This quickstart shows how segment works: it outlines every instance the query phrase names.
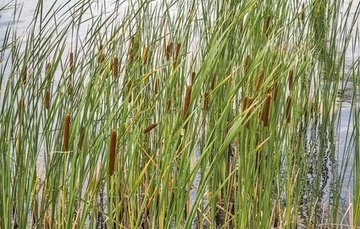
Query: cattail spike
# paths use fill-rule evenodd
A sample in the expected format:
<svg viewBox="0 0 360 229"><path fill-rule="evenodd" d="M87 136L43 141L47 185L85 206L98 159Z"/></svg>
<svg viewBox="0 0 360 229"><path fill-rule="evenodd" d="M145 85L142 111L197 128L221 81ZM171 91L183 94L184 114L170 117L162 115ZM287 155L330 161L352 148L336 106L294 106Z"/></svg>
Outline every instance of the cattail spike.
<svg viewBox="0 0 360 229"><path fill-rule="evenodd" d="M185 121L186 120L188 115L188 111L190 104L191 97L192 87L191 85L187 85L185 93L185 98L183 108L183 121Z"/></svg>
<svg viewBox="0 0 360 229"><path fill-rule="evenodd" d="M291 104L292 100L291 96L288 96L286 102L286 122L289 123L291 122Z"/></svg>
<svg viewBox="0 0 360 229"><path fill-rule="evenodd" d="M203 98L204 98L203 101L204 101L203 104L203 108L205 111L208 110L208 99L209 95L208 92L205 92Z"/></svg>
<svg viewBox="0 0 360 229"><path fill-rule="evenodd" d="M114 172L115 160L116 144L117 132L114 130L113 130L110 137L109 155L109 163L108 172L109 176L112 176Z"/></svg>
<svg viewBox="0 0 360 229"><path fill-rule="evenodd" d="M262 115L262 119L264 126L267 126L269 122L269 114L270 108L271 94L267 94L266 99L265 97L265 101L263 105Z"/></svg>
<svg viewBox="0 0 360 229"><path fill-rule="evenodd" d="M263 33L267 34L266 33L270 30L269 29L271 18L271 16L268 16L266 19L265 24L264 22Z"/></svg>
<svg viewBox="0 0 360 229"><path fill-rule="evenodd" d="M264 71L263 69L258 77L258 79L256 87L256 91L258 91L259 90L262 83L264 79Z"/></svg>
<svg viewBox="0 0 360 229"><path fill-rule="evenodd" d="M251 60L250 55L247 55L244 62L244 73L247 74L250 67L250 62Z"/></svg>
<svg viewBox="0 0 360 229"><path fill-rule="evenodd" d="M119 61L118 57L114 57L112 64L112 69L114 77L117 78L119 73Z"/></svg>
<svg viewBox="0 0 360 229"><path fill-rule="evenodd" d="M66 114L64 119L63 130L63 151L68 151L69 149L69 145L70 129L70 118L71 120L70 114Z"/></svg>
<svg viewBox="0 0 360 229"><path fill-rule="evenodd" d="M217 76L213 75L211 81L211 83L210 88L212 92L215 88L216 81L216 77Z"/></svg>
<svg viewBox="0 0 360 229"><path fill-rule="evenodd" d="M157 78L155 79L154 92L156 94L158 94L159 86L160 83L159 80L160 82L159 78Z"/></svg>
<svg viewBox="0 0 360 229"><path fill-rule="evenodd" d="M81 150L82 148L85 136L85 131L84 127L81 127L80 132L79 140L78 145L78 149Z"/></svg>
<svg viewBox="0 0 360 229"><path fill-rule="evenodd" d="M142 60L144 64L147 63L148 57L148 55L149 47L145 47L143 51L142 58Z"/></svg>
<svg viewBox="0 0 360 229"><path fill-rule="evenodd" d="M22 73L22 83L25 84L26 84L27 80L27 66L24 66Z"/></svg>
<svg viewBox="0 0 360 229"><path fill-rule="evenodd" d="M49 90L45 90L44 99L44 106L46 110L47 108L47 111L50 107L50 94Z"/></svg>
<svg viewBox="0 0 360 229"><path fill-rule="evenodd" d="M143 133L147 133L151 131L153 129L158 125L158 123L154 123L150 125L144 129Z"/></svg>
<svg viewBox="0 0 360 229"><path fill-rule="evenodd" d="M166 106L166 112L169 113L170 113L171 109L172 101L170 100L168 100Z"/></svg>
<svg viewBox="0 0 360 229"><path fill-rule="evenodd" d="M173 52L173 42L170 42L166 47L165 53L166 57L166 58L169 62L171 56Z"/></svg>
<svg viewBox="0 0 360 229"><path fill-rule="evenodd" d="M196 72L192 72L191 75L191 83L194 83L196 76Z"/></svg>
<svg viewBox="0 0 360 229"><path fill-rule="evenodd" d="M290 92L292 89L294 80L293 76L294 78L294 74L293 70L290 70L289 72L288 85Z"/></svg>
<svg viewBox="0 0 360 229"><path fill-rule="evenodd" d="M174 69L176 68L178 64L178 60L180 52L181 47L181 43L177 43L175 53L173 65L173 69Z"/></svg>
<svg viewBox="0 0 360 229"><path fill-rule="evenodd" d="M73 52L70 52L69 57L69 70L72 71L73 70L74 56Z"/></svg>

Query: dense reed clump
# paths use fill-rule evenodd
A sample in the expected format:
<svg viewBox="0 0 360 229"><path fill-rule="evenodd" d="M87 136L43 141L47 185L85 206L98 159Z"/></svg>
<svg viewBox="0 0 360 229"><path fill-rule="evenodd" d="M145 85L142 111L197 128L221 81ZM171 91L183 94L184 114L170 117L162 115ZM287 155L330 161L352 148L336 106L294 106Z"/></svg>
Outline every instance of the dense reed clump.
<svg viewBox="0 0 360 229"><path fill-rule="evenodd" d="M63 1L24 1L22 10L12 1L0 8L0 14L7 24L0 23L0 149L1 153L0 168L0 228L261 228L331 228L335 226L357 228L360 218L359 155L360 144L359 111L359 54L357 50L359 33L356 26L360 12L353 2L333 1L218 1L214 0L166 1L85 1L75 3ZM348 181L352 182L350 195L344 192ZM26 18L30 11L33 18Z"/></svg>

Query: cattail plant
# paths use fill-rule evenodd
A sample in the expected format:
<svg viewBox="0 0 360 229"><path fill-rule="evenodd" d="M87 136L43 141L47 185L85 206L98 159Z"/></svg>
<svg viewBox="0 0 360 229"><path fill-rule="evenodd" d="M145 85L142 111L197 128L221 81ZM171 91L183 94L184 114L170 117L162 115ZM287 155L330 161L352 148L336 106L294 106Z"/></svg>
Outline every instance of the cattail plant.
<svg viewBox="0 0 360 229"><path fill-rule="evenodd" d="M193 84L195 80L196 76L196 72L192 72L191 75L191 83Z"/></svg>
<svg viewBox="0 0 360 229"><path fill-rule="evenodd" d="M259 73L258 80L256 86L256 91L258 91L260 89L261 85L263 82L264 78L264 74L265 74L264 70L261 70L260 75Z"/></svg>
<svg viewBox="0 0 360 229"><path fill-rule="evenodd" d="M115 78L117 78L119 74L119 61L118 57L114 57L112 64L112 71Z"/></svg>
<svg viewBox="0 0 360 229"><path fill-rule="evenodd" d="M184 122L187 119L188 115L188 111L190 104L191 97L192 87L191 85L187 85L186 87L184 103L183 104L183 112L182 117Z"/></svg>
<svg viewBox="0 0 360 229"><path fill-rule="evenodd" d="M271 94L267 94L264 102L262 111L262 115L261 118L262 116L263 125L266 126L268 125L269 121L270 104L271 98L272 97Z"/></svg>
<svg viewBox="0 0 360 229"><path fill-rule="evenodd" d="M70 121L71 117L70 114L66 114L64 119L63 128L63 151L67 151L69 150L69 146L70 130Z"/></svg>
<svg viewBox="0 0 360 229"><path fill-rule="evenodd" d="M48 89L45 90L44 99L44 106L46 110L47 108L47 111L50 107L50 93Z"/></svg>
<svg viewBox="0 0 360 229"><path fill-rule="evenodd" d="M139 51L139 44L140 46L138 39L139 39L138 34L136 34L132 36L131 35L129 47L128 60L131 65L135 60L137 58L136 56Z"/></svg>
<svg viewBox="0 0 360 229"><path fill-rule="evenodd" d="M171 111L172 101L170 98L168 101L167 99L166 106L166 113L170 113Z"/></svg>
<svg viewBox="0 0 360 229"><path fill-rule="evenodd" d="M244 74L246 75L247 74L250 67L250 63L251 59L250 55L247 55L244 62Z"/></svg>
<svg viewBox="0 0 360 229"><path fill-rule="evenodd" d="M142 60L145 65L148 61L148 58L149 46L146 46L143 51L142 56Z"/></svg>
<svg viewBox="0 0 360 229"><path fill-rule="evenodd" d="M143 130L143 133L147 133L151 131L153 129L159 124L157 123L153 123L147 127Z"/></svg>
<svg viewBox="0 0 360 229"><path fill-rule="evenodd" d="M292 89L294 80L293 76L294 78L294 73L292 69L289 71L288 80L288 87L291 92Z"/></svg>
<svg viewBox="0 0 360 229"><path fill-rule="evenodd" d="M25 84L26 84L27 80L27 68L26 64L23 68L22 73L22 83Z"/></svg>
<svg viewBox="0 0 360 229"><path fill-rule="evenodd" d="M159 88L160 80L157 76L154 83L154 93L157 94L158 94Z"/></svg>
<svg viewBox="0 0 360 229"><path fill-rule="evenodd" d="M215 88L216 80L216 75L214 74L211 79L211 81L210 88L212 92Z"/></svg>
<svg viewBox="0 0 360 229"><path fill-rule="evenodd" d="M268 33L271 19L271 16L268 16L265 21L263 27L263 33L266 34Z"/></svg>
<svg viewBox="0 0 360 229"><path fill-rule="evenodd" d="M82 149L85 136L85 129L86 128L82 127L80 129L80 134L78 144L78 149L80 150Z"/></svg>
<svg viewBox="0 0 360 229"><path fill-rule="evenodd" d="M113 130L111 133L110 137L109 154L109 158L108 173L110 177L114 174L115 159L116 145L117 134L116 130Z"/></svg>
<svg viewBox="0 0 360 229"><path fill-rule="evenodd" d="M208 98L209 100L208 96L209 98L209 93L207 92L205 92L203 96L203 108L206 112L208 109Z"/></svg>
<svg viewBox="0 0 360 229"><path fill-rule="evenodd" d="M174 49L173 45L174 46L173 42L170 42L167 46L166 44L165 51L165 55L167 60L169 61L173 53L173 47Z"/></svg>
<svg viewBox="0 0 360 229"><path fill-rule="evenodd" d="M101 43L99 46L98 60L98 64L100 64L104 62L105 58L105 54L103 52L103 46Z"/></svg>
<svg viewBox="0 0 360 229"><path fill-rule="evenodd" d="M181 43L177 43L175 51L175 54L173 64L173 68L174 70L177 66L179 61L178 60L180 52L181 47Z"/></svg>
<svg viewBox="0 0 360 229"><path fill-rule="evenodd" d="M288 96L286 102L286 122L289 123L290 123L291 119L291 104L292 100L291 96Z"/></svg>
<svg viewBox="0 0 360 229"><path fill-rule="evenodd" d="M68 66L71 73L73 71L74 57L74 53L72 52L70 52L69 57L69 59Z"/></svg>

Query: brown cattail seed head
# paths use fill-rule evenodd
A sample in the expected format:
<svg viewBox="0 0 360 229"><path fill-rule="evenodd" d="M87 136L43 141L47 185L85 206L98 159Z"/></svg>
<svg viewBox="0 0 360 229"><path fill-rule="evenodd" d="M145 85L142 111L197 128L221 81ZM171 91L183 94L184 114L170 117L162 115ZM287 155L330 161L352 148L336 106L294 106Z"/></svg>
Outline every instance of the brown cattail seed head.
<svg viewBox="0 0 360 229"><path fill-rule="evenodd" d="M99 46L98 62L98 64L100 64L104 62L105 58L105 54L103 52L103 46L101 43Z"/></svg>
<svg viewBox="0 0 360 229"><path fill-rule="evenodd" d="M301 21L304 21L305 19L305 5L306 4L302 3L302 8L301 17Z"/></svg>
<svg viewBox="0 0 360 229"><path fill-rule="evenodd" d="M176 68L178 64L178 60L180 52L181 47L181 43L177 43L175 53L173 65L173 69L174 69Z"/></svg>
<svg viewBox="0 0 360 229"><path fill-rule="evenodd" d="M258 79L256 87L256 91L258 91L259 90L262 83L264 79L264 71L263 69L260 73L260 76L259 74Z"/></svg>
<svg viewBox="0 0 360 229"><path fill-rule="evenodd" d="M191 75L191 82L194 83L196 76L196 72L192 72Z"/></svg>
<svg viewBox="0 0 360 229"><path fill-rule="evenodd" d="M47 108L47 111L50 107L50 94L49 90L45 90L44 99L44 106L46 110Z"/></svg>
<svg viewBox="0 0 360 229"><path fill-rule="evenodd" d="M286 102L286 122L289 123L291 122L291 106L292 100L291 96L288 96Z"/></svg>
<svg viewBox="0 0 360 229"><path fill-rule="evenodd" d="M148 57L148 55L149 47L145 47L143 51L142 58L142 60L144 64L147 63Z"/></svg>
<svg viewBox="0 0 360 229"><path fill-rule="evenodd" d="M160 79L158 78L155 79L154 89L154 93L157 94L158 94L159 87L160 81L159 83Z"/></svg>
<svg viewBox="0 0 360 229"><path fill-rule="evenodd" d="M84 127L81 127L79 139L78 145L78 149L81 150L82 148L85 136L85 131Z"/></svg>
<svg viewBox="0 0 360 229"><path fill-rule="evenodd" d="M269 118L270 106L271 98L271 94L267 94L266 99L265 97L265 101L263 105L262 115L262 119L264 126L267 126L269 122Z"/></svg>
<svg viewBox="0 0 360 229"><path fill-rule="evenodd" d="M114 77L116 77L117 79L119 72L119 61L118 57L114 57L112 65L112 69Z"/></svg>
<svg viewBox="0 0 360 229"><path fill-rule="evenodd" d="M265 24L264 22L263 32L266 34L268 32L270 24L271 18L271 16L268 16L266 19Z"/></svg>
<svg viewBox="0 0 360 229"><path fill-rule="evenodd" d="M191 85L187 85L185 93L185 98L183 108L183 121L185 121L186 120L188 115L188 111L190 104L191 97L192 87Z"/></svg>
<svg viewBox="0 0 360 229"><path fill-rule="evenodd" d="M248 107L249 101L249 97L248 96L244 96L242 106L242 111L245 111Z"/></svg>
<svg viewBox="0 0 360 229"><path fill-rule="evenodd" d="M22 73L22 83L25 84L26 84L27 80L27 66L24 66Z"/></svg>
<svg viewBox="0 0 360 229"><path fill-rule="evenodd" d="M143 133L147 133L153 129L158 125L158 123L154 123L150 125L144 129Z"/></svg>
<svg viewBox="0 0 360 229"><path fill-rule="evenodd" d="M109 176L112 176L114 172L115 160L116 144L117 132L114 130L113 130L110 137L109 154L109 171L108 169Z"/></svg>
<svg viewBox="0 0 360 229"><path fill-rule="evenodd" d="M294 74L293 70L290 70L289 73L288 84L289 90L292 90L294 80L293 76L294 78Z"/></svg>
<svg viewBox="0 0 360 229"><path fill-rule="evenodd" d="M210 87L211 91L213 91L215 87L216 81L216 76L214 75L213 74Z"/></svg>
<svg viewBox="0 0 360 229"><path fill-rule="evenodd" d="M165 55L167 60L169 61L171 56L173 52L173 42L171 42L166 46Z"/></svg>
<svg viewBox="0 0 360 229"><path fill-rule="evenodd" d="M69 145L70 129L70 114L66 114L64 119L63 130L63 151L68 151L69 149Z"/></svg>
<svg viewBox="0 0 360 229"><path fill-rule="evenodd" d="M168 100L166 106L166 112L169 113L170 113L171 109L172 101L170 100Z"/></svg>
<svg viewBox="0 0 360 229"><path fill-rule="evenodd" d="M206 92L204 93L203 108L204 110L208 110L208 99L209 95L208 92Z"/></svg>
<svg viewBox="0 0 360 229"><path fill-rule="evenodd" d="M250 67L250 63L251 59L250 60L250 55L247 55L244 62L244 73L247 74Z"/></svg>
<svg viewBox="0 0 360 229"><path fill-rule="evenodd" d="M72 71L73 69L74 56L73 52L70 52L69 57L69 70Z"/></svg>

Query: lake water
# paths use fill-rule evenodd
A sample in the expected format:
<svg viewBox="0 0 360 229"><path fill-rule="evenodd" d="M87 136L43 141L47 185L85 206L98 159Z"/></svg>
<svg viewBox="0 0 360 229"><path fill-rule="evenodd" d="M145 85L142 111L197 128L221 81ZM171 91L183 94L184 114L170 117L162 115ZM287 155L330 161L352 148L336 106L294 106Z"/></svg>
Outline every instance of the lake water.
<svg viewBox="0 0 360 229"><path fill-rule="evenodd" d="M38 0L22 0L16 1L0 0L0 45L3 44L5 34L9 25L16 29L16 33L12 34L18 38L22 42L26 42L28 35L28 29L31 24ZM350 138L352 127L351 114L352 105L351 96L354 86L350 83L344 84L341 90L342 94L339 99L340 118L337 127L337 160L339 165L342 165L343 160L347 158L353 158L354 151L350 145ZM69 52L81 39L87 35L87 32L96 16L101 15L105 17L118 5L113 1L107 0L101 1L93 1L92 6L92 11L87 11L82 18L85 22L81 24L81 28L78 32L77 36L77 40L69 39L66 45ZM64 1L43 0L43 12L53 12L52 16L43 15L52 21L61 20L77 12L68 11L69 8L65 6L59 11L55 11ZM354 161L350 159L349 164L344 168L338 167L345 174L342 192L342 197L347 201L351 202L351 194L353 190L353 178L352 171ZM360 43L358 38L354 38L356 41L352 41L346 54L346 71L351 70L351 65L360 55ZM124 13L127 9L127 1L120 6ZM358 3L351 8L351 15L354 15ZM67 4L74 4L79 1L73 1L69 0ZM344 2L344 12L348 3ZM152 3L156 8L157 0ZM359 20L356 28L360 28ZM14 11L18 12L18 15L14 15ZM359 101L354 102L359 106Z"/></svg>

